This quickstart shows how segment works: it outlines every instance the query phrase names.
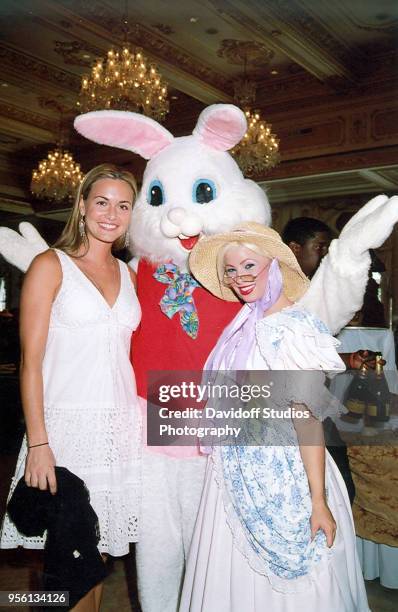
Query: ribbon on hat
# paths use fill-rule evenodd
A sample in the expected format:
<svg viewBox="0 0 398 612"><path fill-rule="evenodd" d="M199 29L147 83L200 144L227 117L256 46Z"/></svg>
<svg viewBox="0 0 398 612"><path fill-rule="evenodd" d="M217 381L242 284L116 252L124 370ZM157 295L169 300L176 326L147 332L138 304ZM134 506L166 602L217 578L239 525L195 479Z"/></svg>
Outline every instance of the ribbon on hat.
<svg viewBox="0 0 398 612"><path fill-rule="evenodd" d="M162 312L170 319L178 312L180 317L180 322L183 329L191 338L195 339L198 335L199 323L198 314L192 293L199 285L189 273L182 273L175 264L167 263L158 267L153 275L156 280L168 286L165 291L164 295L159 303Z"/></svg>

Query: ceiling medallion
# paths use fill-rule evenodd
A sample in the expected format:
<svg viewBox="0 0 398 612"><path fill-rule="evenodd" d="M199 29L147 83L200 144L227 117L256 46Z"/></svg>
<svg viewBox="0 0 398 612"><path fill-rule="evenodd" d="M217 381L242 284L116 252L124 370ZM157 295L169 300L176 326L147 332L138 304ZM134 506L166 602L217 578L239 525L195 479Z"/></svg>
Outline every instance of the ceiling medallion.
<svg viewBox="0 0 398 612"><path fill-rule="evenodd" d="M157 29L157 30L163 34L170 36L170 35L175 34L175 30L170 26L166 24L160 23L156 23L158 24L154 24L151 26Z"/></svg>
<svg viewBox="0 0 398 612"><path fill-rule="evenodd" d="M274 52L266 47L264 44L256 41L244 41L233 39L224 39L221 43L220 47L217 53L218 56L227 60L229 64L242 65L245 61L253 68L263 68L267 66L274 57Z"/></svg>
<svg viewBox="0 0 398 612"><path fill-rule="evenodd" d="M81 66L85 68L89 68L91 64L90 57L95 57L98 53L97 49L85 43L78 41L63 41L55 40L54 52L60 55L66 64Z"/></svg>

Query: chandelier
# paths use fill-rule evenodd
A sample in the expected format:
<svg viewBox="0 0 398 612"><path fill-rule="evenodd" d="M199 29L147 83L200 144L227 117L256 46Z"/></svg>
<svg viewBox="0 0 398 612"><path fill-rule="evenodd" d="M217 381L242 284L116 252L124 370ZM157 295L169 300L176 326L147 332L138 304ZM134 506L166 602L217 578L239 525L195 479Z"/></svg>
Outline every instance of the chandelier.
<svg viewBox="0 0 398 612"><path fill-rule="evenodd" d="M72 201L76 190L83 178L83 175L80 169L80 165L75 162L71 154L67 151L59 147L54 150L49 152L47 158L42 160L32 174L31 191L38 199L45 199L59 202Z"/></svg>
<svg viewBox="0 0 398 612"><path fill-rule="evenodd" d="M130 50L129 46L125 45L120 51L109 50L105 61L100 59L92 68L91 76L83 76L78 104L79 109L83 112L106 109L126 110L140 112L157 120L163 120L170 109L167 97L167 87L155 65L148 63L141 49Z"/></svg>
<svg viewBox="0 0 398 612"><path fill-rule="evenodd" d="M276 136L272 133L272 126L262 119L259 112L246 109L245 114L247 119L248 127L247 131L242 140L231 151L243 173L247 176L257 175L269 170L277 165L280 161L279 146L279 141Z"/></svg>
<svg viewBox="0 0 398 612"><path fill-rule="evenodd" d="M231 151L243 173L247 176L253 176L263 174L274 167L280 162L279 145L279 139L272 132L272 126L262 119L259 111L251 109L255 103L256 97L256 82L247 78L247 43L241 42L235 46L244 60L244 66L243 77L236 80L234 84L234 99L244 110L247 119L248 129L242 140Z"/></svg>
<svg viewBox="0 0 398 612"><path fill-rule="evenodd" d="M100 59L92 68L90 77L85 74L82 78L80 95L77 104L81 112L108 109L127 110L141 113L159 121L164 120L169 110L169 103L167 99L167 87L155 65L148 62L141 48L131 48L128 42L130 33L128 21L128 0L125 0L124 14L122 26L124 42L121 49L117 50L110 49L105 60Z"/></svg>

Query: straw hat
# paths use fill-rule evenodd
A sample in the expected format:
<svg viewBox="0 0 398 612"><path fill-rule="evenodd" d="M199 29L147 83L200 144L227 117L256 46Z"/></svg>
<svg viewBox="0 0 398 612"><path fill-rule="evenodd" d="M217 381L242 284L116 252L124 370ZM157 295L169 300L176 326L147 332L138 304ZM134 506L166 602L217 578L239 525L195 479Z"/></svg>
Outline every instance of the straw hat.
<svg viewBox="0 0 398 612"><path fill-rule="evenodd" d="M296 258L290 248L282 242L280 235L274 230L255 222L247 222L228 232L211 236L207 236L200 239L191 252L189 259L190 270L197 280L214 295L228 301L239 301L232 289L223 285L218 276L217 265L217 256L220 249L231 242L246 243L256 245L264 256L278 259L283 279L283 292L288 299L295 301L299 299L309 287L309 281L301 269Z"/></svg>

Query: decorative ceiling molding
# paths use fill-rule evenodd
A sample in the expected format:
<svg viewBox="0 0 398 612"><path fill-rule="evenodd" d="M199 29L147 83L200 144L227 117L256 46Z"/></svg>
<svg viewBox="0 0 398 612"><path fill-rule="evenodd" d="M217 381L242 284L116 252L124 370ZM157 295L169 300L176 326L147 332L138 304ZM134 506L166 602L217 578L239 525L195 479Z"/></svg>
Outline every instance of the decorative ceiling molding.
<svg viewBox="0 0 398 612"><path fill-rule="evenodd" d="M22 138L20 138L13 136L7 135L9 134L0 133L0 146L3 145L18 145L22 140ZM0 166L1 164L1 158L0 160Z"/></svg>
<svg viewBox="0 0 398 612"><path fill-rule="evenodd" d="M10 46L0 43L0 60L3 65L2 70L9 68L15 73L16 69L19 74L23 73L32 78L58 85L58 88L63 88L72 91L79 91L80 85L80 81L79 77L73 74L63 71L52 65L42 61Z"/></svg>
<svg viewBox="0 0 398 612"><path fill-rule="evenodd" d="M201 58L195 57L180 47L141 24L134 23L129 34L129 42L144 49L145 54L158 63L162 73L169 81L170 85L182 90L189 95L196 97L201 90L205 93L203 101L209 103L209 94L214 100L230 99L232 95L232 84L230 79L203 62ZM95 2L84 0L60 0L56 2L41 0L43 4L48 5L52 11L73 25L74 39L84 43L81 37L76 35L76 29L85 30L110 44L115 43L121 44L123 40L122 14L99 1ZM41 23L46 23L49 28L54 24L50 18L37 17ZM104 45L104 50L99 55L103 55L107 50ZM54 23L55 28L59 30L59 25Z"/></svg>
<svg viewBox="0 0 398 612"><path fill-rule="evenodd" d="M47 134L52 133L57 131L59 126L59 121L50 119L46 114L41 115L30 111L25 108L21 108L14 105L5 103L0 100L0 116L30 125L36 128L41 128L45 130Z"/></svg>
<svg viewBox="0 0 398 612"><path fill-rule="evenodd" d="M330 91L326 89L324 84L308 73L304 73L297 76L293 76L284 78L280 78L276 80L268 80L262 84L258 83L258 99L266 101L268 105L276 103L292 101L296 106L298 100L308 98L309 92L312 99L314 95L324 96L328 94L330 95Z"/></svg>
<svg viewBox="0 0 398 612"><path fill-rule="evenodd" d="M340 109L351 108L357 104L361 106L374 104L382 101L388 104L396 104L398 88L398 74L390 79L386 78L380 81L366 81L359 87L346 90L345 95L337 95L331 91L327 84L321 83L308 74L304 74L300 77L287 79L284 78L273 82L267 82L258 85L257 92L258 108L274 119L275 117L298 116L313 116L316 108L318 113L324 112L324 109L332 109L338 113Z"/></svg>
<svg viewBox="0 0 398 612"><path fill-rule="evenodd" d="M244 41L236 39L223 39L217 53L218 57L226 59L228 63L241 66L243 68L246 62L249 68L248 72L250 72L252 68L262 69L269 65L270 62L274 56L274 52L263 44L256 41Z"/></svg>
<svg viewBox="0 0 398 612"><path fill-rule="evenodd" d="M175 33L175 32L172 27L166 24L160 23L156 24L152 24L152 27L156 29L163 34L169 36Z"/></svg>
<svg viewBox="0 0 398 612"><path fill-rule="evenodd" d="M385 190L395 190L398 184L396 180L385 180L383 174L389 171L390 166L384 167L371 168L364 170L356 170L341 172L333 172L325 174L313 174L306 177L266 180L260 184L267 194L273 206L280 203L336 196L344 196L343 211L350 196L357 194L378 192L381 188ZM338 202L334 202L333 207L338 206Z"/></svg>
<svg viewBox="0 0 398 612"><path fill-rule="evenodd" d="M397 183L387 178L381 173L373 169L363 169L358 171L358 173L360 176L370 180L375 184L375 186L379 187L382 189L392 190L397 188Z"/></svg>
<svg viewBox="0 0 398 612"><path fill-rule="evenodd" d="M63 96L58 96L56 99L43 96L38 96L38 102L40 107L47 110L51 110L59 114L60 119L62 115L71 115L76 116L77 111L75 104L72 108L68 103L67 105Z"/></svg>
<svg viewBox="0 0 398 612"><path fill-rule="evenodd" d="M358 23L354 21L356 27L360 29L365 31L376 32L381 32L390 36L394 41L398 35L398 24L396 20L393 23L375 26L376 25L363 25Z"/></svg>
<svg viewBox="0 0 398 612"><path fill-rule="evenodd" d="M54 40L54 51L61 56L66 64L84 67L85 68L90 68L94 60L99 54L97 48L83 42L75 40L71 41L66 41ZM91 58L84 58L82 54L89 54Z"/></svg>
<svg viewBox="0 0 398 612"><path fill-rule="evenodd" d="M301 6L294 0L247 0L243 3L239 0L208 0L208 2L221 17L231 25L244 27L269 48L282 53L319 79L324 80L333 76L337 76L350 82L355 81L352 69L350 56L334 37L325 30L320 23L303 10Z"/></svg>
<svg viewBox="0 0 398 612"><path fill-rule="evenodd" d="M34 212L32 208L30 203L23 200L19 198L15 199L9 198L10 194L4 193L0 189L0 211L5 212L9 212L18 214L26 216L27 215L32 215Z"/></svg>
<svg viewBox="0 0 398 612"><path fill-rule="evenodd" d="M348 4L347 0L333 0L333 3L329 0L300 0L299 4L297 0L294 0L294 15L298 10L302 16L301 22L304 28L306 23L311 23L311 34L318 37L314 40L319 40L321 44L326 46L330 53L339 53L340 60L352 68L350 69L356 71L367 58L365 54L361 51L358 45L353 46L354 29L348 17ZM322 34L317 36L316 30L319 30Z"/></svg>
<svg viewBox="0 0 398 612"><path fill-rule="evenodd" d="M398 24L396 3L392 2L390 6L390 14L381 8L376 12L372 14L372 18L366 17L361 12L361 3L357 3L347 2L343 0L333 0L333 2L328 2L327 4L329 11L332 7L339 15L343 22L350 24L353 28L369 32L378 32L392 38L395 44L398 33Z"/></svg>
<svg viewBox="0 0 398 612"><path fill-rule="evenodd" d="M380 166L391 165L395 165L398 158L398 146L390 146L377 149L370 149L357 152L348 152L307 159L283 161L279 166L270 171L269 175L265 180L294 177L301 177L318 173L342 172L355 169L361 169ZM256 177L256 180L264 179L264 177Z"/></svg>
<svg viewBox="0 0 398 612"><path fill-rule="evenodd" d="M374 27L382 10L368 2L350 4L348 0L201 0L185 0L182 11L177 5L160 0L128 0L132 15L139 15L140 24L131 24L131 43L142 47L147 57L156 63L170 86L171 112L164 126L176 135L190 134L204 104L232 100L233 78L228 76L240 71L215 56L222 40L252 44L253 56L262 66L252 72L257 85L256 106L272 124L276 133L281 134L282 164L265 176L267 180L284 179L320 175L325 177L333 172L343 175L355 168L359 189L367 188L371 180L387 187L398 181L398 132L390 126L397 125L395 97L398 83L397 54L389 26ZM92 62L83 56L104 57L110 46L123 42L121 29L123 0L9 0L1 0L4 19L0 47L0 123L0 192L11 200L29 198L30 171L59 135L59 106L66 110L72 151L81 161L84 170L110 159L131 169L141 178L145 161L127 151L98 146L75 133L69 121L69 111L73 113L82 75ZM262 58L264 48L276 53L270 63L279 73L272 75ZM36 214L53 216L64 213L40 208L34 204ZM194 27L188 20L199 6L202 10ZM380 174L375 165L397 169ZM236 53L234 61L243 64Z"/></svg>

